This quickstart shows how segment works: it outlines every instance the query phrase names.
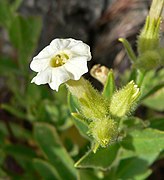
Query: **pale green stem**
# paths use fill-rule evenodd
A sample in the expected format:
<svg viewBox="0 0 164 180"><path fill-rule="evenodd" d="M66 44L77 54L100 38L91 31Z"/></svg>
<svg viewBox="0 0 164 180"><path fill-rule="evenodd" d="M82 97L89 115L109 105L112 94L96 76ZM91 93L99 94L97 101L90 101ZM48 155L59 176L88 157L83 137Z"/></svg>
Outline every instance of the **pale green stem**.
<svg viewBox="0 0 164 180"><path fill-rule="evenodd" d="M145 76L146 74L146 72L144 71L138 70L138 72L136 73L138 73L136 81L136 84L139 86L137 87L141 87Z"/></svg>

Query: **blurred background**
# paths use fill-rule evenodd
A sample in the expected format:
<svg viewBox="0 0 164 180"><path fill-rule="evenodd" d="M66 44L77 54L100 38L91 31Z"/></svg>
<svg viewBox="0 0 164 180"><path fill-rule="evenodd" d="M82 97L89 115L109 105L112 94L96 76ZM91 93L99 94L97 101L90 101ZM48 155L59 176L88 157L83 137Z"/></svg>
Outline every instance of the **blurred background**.
<svg viewBox="0 0 164 180"><path fill-rule="evenodd" d="M42 156L33 135L33 125L37 122L45 122L56 127L58 133L64 145L72 157L75 161L90 148L88 141L82 138L72 122L67 103L67 94L64 86L61 87L58 93L52 91L47 85L39 86L29 83L34 75L29 68L29 64L34 56L55 38L72 38L81 40L90 45L93 59L89 62L89 69L96 64L101 64L114 69L116 77L116 82L120 85L124 84L124 79L120 80L120 74L126 77L126 71L130 64L125 51L122 45L118 40L119 37L127 38L132 45L134 50L136 50L136 38L143 24L151 4L151 0L27 0L0 0L0 179L35 179L40 176L37 168L32 168L33 158ZM164 168L164 161L159 161L151 167L155 170L149 179L162 179L162 168ZM92 82L92 84L101 91L102 85L92 78L89 73L84 76ZM144 106L136 113L143 118L146 112L146 107ZM163 108L156 109L161 112Z"/></svg>

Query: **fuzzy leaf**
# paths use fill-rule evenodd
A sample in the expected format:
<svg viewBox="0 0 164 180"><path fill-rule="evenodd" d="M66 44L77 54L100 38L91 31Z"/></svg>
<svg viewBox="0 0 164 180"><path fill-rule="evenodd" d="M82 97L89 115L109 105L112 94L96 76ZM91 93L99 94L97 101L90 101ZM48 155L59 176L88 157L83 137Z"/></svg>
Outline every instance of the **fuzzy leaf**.
<svg viewBox="0 0 164 180"><path fill-rule="evenodd" d="M152 171L148 170L148 166L147 162L141 159L134 157L130 158L128 158L121 161L119 165L115 174L116 175L115 179L128 180L126 179L142 180L149 176L151 172Z"/></svg>
<svg viewBox="0 0 164 180"><path fill-rule="evenodd" d="M155 93L147 98L142 102L142 104L152 109L159 111L164 111L164 88L160 89Z"/></svg>
<svg viewBox="0 0 164 180"><path fill-rule="evenodd" d="M158 130L150 129L152 128L148 128L141 131L142 130L134 130L130 132L127 136L121 143L126 150L124 153L125 154L121 157L128 157L137 156L142 159L148 162L149 165L153 163L158 156L160 152L164 149L164 132Z"/></svg>
<svg viewBox="0 0 164 180"><path fill-rule="evenodd" d="M37 142L43 152L45 156L51 164L55 167L61 178L62 179L72 180L76 179L77 173L75 168L74 167L74 163L73 161L68 154L65 149L62 145L55 129L51 126L45 123L36 123L34 127L34 135Z"/></svg>
<svg viewBox="0 0 164 180"><path fill-rule="evenodd" d="M90 151L85 154L78 162L76 162L75 166L78 168L93 168L106 169L111 166L114 161L116 157L120 146L118 145L120 144L113 144L106 148L101 148L96 151L96 153L93 153L93 151Z"/></svg>
<svg viewBox="0 0 164 180"><path fill-rule="evenodd" d="M87 132L88 132L88 127L85 123L86 119L85 121L85 118L83 123L81 119L80 120L77 118L73 117L72 119L74 123L74 124L77 128L78 129L80 134L84 137L88 139L90 139ZM77 98L72 95L69 93L68 96L68 104L71 112L74 113L78 113L78 112L80 109L79 105L77 101Z"/></svg>

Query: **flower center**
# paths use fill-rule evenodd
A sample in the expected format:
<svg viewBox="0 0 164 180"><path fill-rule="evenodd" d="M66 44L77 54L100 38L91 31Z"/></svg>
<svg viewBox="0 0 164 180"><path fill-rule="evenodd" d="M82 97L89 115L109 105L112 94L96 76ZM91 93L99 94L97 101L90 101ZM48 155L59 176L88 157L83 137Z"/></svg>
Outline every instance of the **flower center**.
<svg viewBox="0 0 164 180"><path fill-rule="evenodd" d="M65 64L69 58L69 56L68 55L64 53L59 53L61 54L58 54L51 58L50 62L50 66L53 67L57 67L61 66Z"/></svg>

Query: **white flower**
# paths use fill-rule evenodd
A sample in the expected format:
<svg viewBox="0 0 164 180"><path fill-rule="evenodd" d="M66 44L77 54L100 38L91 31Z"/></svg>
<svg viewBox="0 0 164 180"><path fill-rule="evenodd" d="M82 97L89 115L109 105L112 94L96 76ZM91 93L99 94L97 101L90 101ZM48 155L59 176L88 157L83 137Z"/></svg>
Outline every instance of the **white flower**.
<svg viewBox="0 0 164 180"><path fill-rule="evenodd" d="M91 58L90 47L86 44L79 40L75 40L70 38L66 39L55 39L46 47L35 57L33 59L30 65L30 68L34 71L39 73L33 78L31 82L36 84L39 85L48 83L50 87L54 90L58 91L58 89L59 85L69 80L70 79L75 80L79 80L82 75L87 72L88 72L87 63Z"/></svg>

